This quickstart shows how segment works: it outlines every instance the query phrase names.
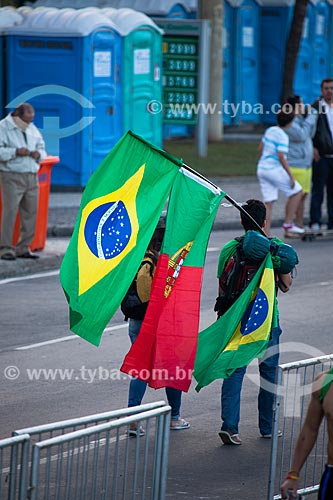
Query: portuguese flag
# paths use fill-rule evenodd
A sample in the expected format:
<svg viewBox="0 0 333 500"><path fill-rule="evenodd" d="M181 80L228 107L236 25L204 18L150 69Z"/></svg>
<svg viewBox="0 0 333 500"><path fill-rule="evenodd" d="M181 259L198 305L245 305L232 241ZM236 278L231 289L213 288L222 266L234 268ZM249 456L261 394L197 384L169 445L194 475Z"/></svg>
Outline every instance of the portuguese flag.
<svg viewBox="0 0 333 500"><path fill-rule="evenodd" d="M90 179L84 191L74 231L60 269L60 280L69 305L70 329L83 338L95 345L99 345L104 328L119 306L131 283L135 276L147 248L182 162L148 143L129 131L115 146Z"/></svg>
<svg viewBox="0 0 333 500"><path fill-rule="evenodd" d="M151 295L147 311L139 335L124 360L121 370L145 381L153 388L172 387L186 392L190 386L196 350L199 325L200 297L205 257L210 232L218 208L225 193L185 168L181 168L173 185L168 207L164 240L153 281Z"/></svg>

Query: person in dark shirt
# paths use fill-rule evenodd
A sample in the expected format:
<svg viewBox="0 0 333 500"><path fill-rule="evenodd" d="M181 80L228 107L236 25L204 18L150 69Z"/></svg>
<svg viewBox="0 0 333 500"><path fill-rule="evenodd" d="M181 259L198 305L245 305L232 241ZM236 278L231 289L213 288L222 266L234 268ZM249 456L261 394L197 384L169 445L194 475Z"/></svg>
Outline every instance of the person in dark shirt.
<svg viewBox="0 0 333 500"><path fill-rule="evenodd" d="M324 197L325 186L326 188L328 222L327 229L333 229L333 78L327 78L322 81L321 86L321 97L311 106L318 111L317 125L315 134L313 139L314 151L314 157L312 177L312 185L310 211L310 227L314 230L320 230L322 222L322 205Z"/></svg>

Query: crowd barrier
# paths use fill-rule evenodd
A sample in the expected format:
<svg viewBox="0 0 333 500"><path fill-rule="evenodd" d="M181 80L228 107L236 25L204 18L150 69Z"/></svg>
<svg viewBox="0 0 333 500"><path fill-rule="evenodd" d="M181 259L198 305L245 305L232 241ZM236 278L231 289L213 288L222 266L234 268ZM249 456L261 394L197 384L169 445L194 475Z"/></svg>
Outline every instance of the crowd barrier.
<svg viewBox="0 0 333 500"><path fill-rule="evenodd" d="M165 496L171 408L163 400L159 402L92 415L14 431L13 437L0 440L0 464L1 468L0 487L0 498L11 500L98 500L110 499L115 500L164 500ZM145 427L145 435L138 439L133 439L128 436L129 425L134 422Z"/></svg>
<svg viewBox="0 0 333 500"><path fill-rule="evenodd" d="M292 458L297 439L305 418L312 391L312 384L315 378L319 373L332 367L333 363L333 354L280 365L278 368L273 421L273 430L267 500L280 500L280 486L291 467ZM320 480L326 461L327 439L325 418L319 430L318 438L301 471L298 491L300 495L306 496L318 491ZM282 430L282 437L278 437L278 430Z"/></svg>

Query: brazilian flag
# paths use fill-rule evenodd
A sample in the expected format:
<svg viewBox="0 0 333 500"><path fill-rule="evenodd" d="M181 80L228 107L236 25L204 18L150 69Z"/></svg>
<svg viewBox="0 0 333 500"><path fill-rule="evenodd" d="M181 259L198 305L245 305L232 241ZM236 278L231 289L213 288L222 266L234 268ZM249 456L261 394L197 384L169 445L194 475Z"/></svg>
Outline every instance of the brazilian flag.
<svg viewBox="0 0 333 500"><path fill-rule="evenodd" d="M254 277L248 286L233 305L211 326L199 333L198 344L193 374L198 383L195 389L198 391L216 379L229 377L237 368L248 365L254 358L262 354L268 344L271 330L277 323L277 314L274 273L271 255L269 252Z"/></svg>
<svg viewBox="0 0 333 500"><path fill-rule="evenodd" d="M153 234L177 173L182 165L181 161L171 156L129 131L115 146L90 179L84 191L74 231L60 269L60 280L69 305L70 329L83 338L95 345L99 345L104 328L119 306L135 275Z"/></svg>

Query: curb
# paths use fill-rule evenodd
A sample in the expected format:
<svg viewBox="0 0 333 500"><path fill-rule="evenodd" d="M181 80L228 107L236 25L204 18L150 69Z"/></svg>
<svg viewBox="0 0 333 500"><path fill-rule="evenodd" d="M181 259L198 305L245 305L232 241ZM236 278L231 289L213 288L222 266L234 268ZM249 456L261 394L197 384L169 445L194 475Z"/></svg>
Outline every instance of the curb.
<svg viewBox="0 0 333 500"><path fill-rule="evenodd" d="M0 280L5 280L28 275L59 269L63 258L64 254L60 253L58 254L49 254L43 255L40 259L31 261L31 260L18 259L14 261L9 261L4 264L0 266Z"/></svg>
<svg viewBox="0 0 333 500"><path fill-rule="evenodd" d="M71 237L74 229L74 226L70 225L60 225L58 226L48 227L47 232L47 237L51 238L54 237Z"/></svg>
<svg viewBox="0 0 333 500"><path fill-rule="evenodd" d="M0 261L0 280L5 280L28 275L59 269L64 256L64 252L55 250L55 252L42 251L38 260L30 260L18 259L14 261ZM58 238L71 238L75 226L69 225L60 225L58 226L53 226L48 228L47 232L47 236L50 240ZM242 230L239 220L229 221L218 220L213 223L212 231L233 230L239 234ZM272 227L281 227L283 223L283 219L276 219L272 221Z"/></svg>

